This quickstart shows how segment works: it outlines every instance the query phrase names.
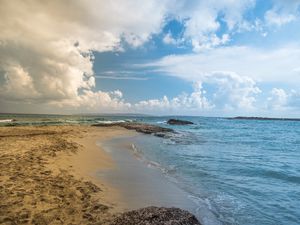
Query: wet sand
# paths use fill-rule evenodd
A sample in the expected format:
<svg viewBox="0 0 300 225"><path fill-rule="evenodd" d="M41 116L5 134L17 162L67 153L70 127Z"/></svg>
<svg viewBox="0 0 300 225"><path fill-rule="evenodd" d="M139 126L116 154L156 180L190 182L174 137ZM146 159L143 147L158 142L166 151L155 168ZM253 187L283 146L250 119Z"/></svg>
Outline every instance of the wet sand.
<svg viewBox="0 0 300 225"><path fill-rule="evenodd" d="M98 177L102 180L106 181L120 191L124 204L123 208L127 210L133 210L153 205L160 207L176 207L187 210L197 216L197 210L199 206L195 203L189 194L170 181L158 166L151 163L147 162L134 152L131 145L132 141L130 137L118 137L98 144L111 155L116 164L115 163L116 168L112 170L102 170L98 172Z"/></svg>
<svg viewBox="0 0 300 225"><path fill-rule="evenodd" d="M95 173L102 169L113 169L115 165L110 156L95 145L97 140L103 141L119 135L134 135L134 133L121 128L99 128L84 126L28 126L26 127L0 127L0 134L0 224L107 224L115 212L122 211L122 207L118 204L120 200L120 193L108 184L95 177Z"/></svg>
<svg viewBox="0 0 300 225"><path fill-rule="evenodd" d="M150 138L146 135L142 134L137 134L133 137L124 136L114 138L97 144L110 154L115 163L115 168L112 170L102 170L98 172L98 176L102 181L106 181L120 192L122 197L122 206L126 211L130 210L134 210L150 206L167 207L167 208L174 207L186 210L194 215L199 220L201 224L210 225L222 225L217 218L209 209L203 200L192 195L183 189L175 178L169 175L161 165L146 158L141 151L132 146L136 139Z"/></svg>

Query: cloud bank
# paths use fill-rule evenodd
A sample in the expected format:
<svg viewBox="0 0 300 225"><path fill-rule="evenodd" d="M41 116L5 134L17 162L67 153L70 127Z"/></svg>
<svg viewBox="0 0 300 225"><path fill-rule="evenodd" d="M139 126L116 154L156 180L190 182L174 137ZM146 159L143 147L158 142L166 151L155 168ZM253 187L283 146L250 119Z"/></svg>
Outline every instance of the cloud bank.
<svg viewBox="0 0 300 225"><path fill-rule="evenodd" d="M205 78L215 71L229 71L234 72L240 75L249 77L257 81L272 82L300 82L300 72L298 64L298 60L300 56L300 45L296 44L269 50L252 48L254 47L238 46L222 47L215 49L211 49L197 54L171 55L150 63L143 65L150 67L155 67L157 72L161 72L170 75L193 81Z"/></svg>
<svg viewBox="0 0 300 225"><path fill-rule="evenodd" d="M300 82L299 69L297 65L300 54L300 46L288 46L270 51L264 51L244 46L226 47L234 34L244 31L255 30L263 31L265 26L280 26L295 21L298 17L300 1L273 1L273 5L260 20L249 20L246 13L254 9L257 3L255 0L236 0L190 1L152 0L148 1L128 0L117 0L113 1L95 0L52 1L26 0L19 1L1 0L0 15L0 104L2 112L21 111L19 110L42 112L101 112L129 112L144 111L175 112L181 107L190 112L196 113L202 110L222 109L227 110L245 109L252 110L256 102L255 96L261 92L257 82L280 82L285 81ZM143 66L155 67L156 71L190 81L195 87L192 93L179 95L172 98L165 96L160 99L145 100L137 103L128 103L118 89L105 92L98 89L93 69L94 59L94 52L126 51L125 46L133 49L138 48L149 42L154 34L160 34L168 21L174 19L185 25L183 35L179 41L169 33L165 34L162 41L166 44L173 45L188 43L192 46L193 53L184 55L171 55ZM267 109L272 102L285 107L290 104L298 102L297 91L289 93L279 88L270 93ZM206 93L205 84L214 87L214 93Z"/></svg>
<svg viewBox="0 0 300 225"><path fill-rule="evenodd" d="M161 28L165 12L165 6L157 1L110 1L62 1L58 0L48 1L30 0L18 1L2 0L0 11L0 82L0 92L2 104L8 107L8 102L20 101L21 103L36 104L41 102L59 106L65 106L73 105L74 107L97 106L100 111L102 107L108 109L125 106L122 99L116 98L110 93L106 93L99 91L94 91L95 85L95 79L93 69L93 51L122 51L122 40L135 48L147 41L152 33L157 33Z"/></svg>
<svg viewBox="0 0 300 225"><path fill-rule="evenodd" d="M176 77L195 83L200 83L214 90L211 96L205 96L208 101L214 106L214 111L218 111L229 114L242 112L265 114L270 114L271 110L276 110L283 115L290 111L296 114L299 107L299 90L293 90L290 92L278 87L282 84L293 85L300 83L300 75L298 66L298 60L300 57L300 45L291 45L271 50L262 50L251 47L241 46L224 47L206 50L199 53L166 56L156 61L144 64L140 66L153 70L154 72ZM262 97L258 98L262 93L260 85L272 83L274 87L270 93L263 93L268 96L263 98L262 103Z"/></svg>

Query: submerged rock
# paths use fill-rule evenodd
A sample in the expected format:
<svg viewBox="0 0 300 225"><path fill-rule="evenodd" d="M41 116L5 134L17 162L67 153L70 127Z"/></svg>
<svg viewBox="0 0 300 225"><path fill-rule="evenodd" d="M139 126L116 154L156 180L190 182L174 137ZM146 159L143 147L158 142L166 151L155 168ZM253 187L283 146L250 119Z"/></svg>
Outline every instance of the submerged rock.
<svg viewBox="0 0 300 225"><path fill-rule="evenodd" d="M193 122L184 120L174 119L169 119L167 122L168 124L173 125L189 125L194 124Z"/></svg>
<svg viewBox="0 0 300 225"><path fill-rule="evenodd" d="M178 208L174 208L156 207L152 206L150 207L144 208L123 213L115 218L109 225L201 225L194 215L184 210Z"/></svg>
<svg viewBox="0 0 300 225"><path fill-rule="evenodd" d="M142 123L128 122L117 122L119 123L103 124L95 124L92 126L108 127L115 126L119 126L127 129L132 130L146 134L152 134L156 136L163 137L164 137L168 134L166 133L174 133L174 130L170 129L171 128L166 128L154 125L146 124Z"/></svg>

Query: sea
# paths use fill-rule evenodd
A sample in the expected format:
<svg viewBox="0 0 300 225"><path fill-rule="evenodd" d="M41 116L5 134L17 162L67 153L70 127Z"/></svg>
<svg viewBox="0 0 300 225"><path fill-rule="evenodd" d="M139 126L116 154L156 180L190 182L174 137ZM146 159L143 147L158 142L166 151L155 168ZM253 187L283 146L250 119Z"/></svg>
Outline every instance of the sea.
<svg viewBox="0 0 300 225"><path fill-rule="evenodd" d="M137 153L144 163L154 165L160 170L164 177L186 193L195 202L197 217L201 217L204 207L214 216L215 224L242 225L300 225L300 121L231 119L218 117L182 117L128 116L91 115L87 116L79 115L68 116L54 115L24 115L0 114L0 126L39 125L80 124L110 123L128 121L134 121L153 124L174 129L177 132L164 138L147 135L140 135L130 138L132 150ZM165 122L171 118L193 121L194 125L169 125Z"/></svg>

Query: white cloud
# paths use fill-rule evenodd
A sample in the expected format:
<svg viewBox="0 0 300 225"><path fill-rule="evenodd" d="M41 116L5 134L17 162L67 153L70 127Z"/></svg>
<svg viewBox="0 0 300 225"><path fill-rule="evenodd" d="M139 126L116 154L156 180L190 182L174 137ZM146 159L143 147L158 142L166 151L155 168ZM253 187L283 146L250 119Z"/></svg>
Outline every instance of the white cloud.
<svg viewBox="0 0 300 225"><path fill-rule="evenodd" d="M186 113L193 114L199 114L203 112L211 110L215 106L209 102L205 96L205 92L202 87L202 83L194 83L194 91L190 94L182 93L182 94L170 99L166 96L160 99L154 99L143 101L138 102L133 106L133 110L137 112L159 113L166 114L181 114Z"/></svg>
<svg viewBox="0 0 300 225"><path fill-rule="evenodd" d="M0 94L5 96L8 98L16 100L22 100L27 97L31 99L34 98L38 97L38 94L34 88L32 79L26 71L21 67L17 65L13 65L6 68L6 72L4 75L5 79L5 83L2 86L0 90Z"/></svg>
<svg viewBox="0 0 300 225"><path fill-rule="evenodd" d="M173 38L171 33L169 32L164 36L163 41L165 44L171 44L176 45L177 43L177 41Z"/></svg>
<svg viewBox="0 0 300 225"><path fill-rule="evenodd" d="M50 105L57 107L64 107L79 108L79 106L82 110L80 111L86 112L95 111L95 109L101 109L101 112L127 112L131 109L131 105L130 103L126 103L122 97L124 95L118 90L110 92L105 92L99 91L95 92L88 90L84 90L82 94L71 100L70 99L62 101L54 101L50 102Z"/></svg>
<svg viewBox="0 0 300 225"><path fill-rule="evenodd" d="M274 0L274 3L272 9L268 10L265 14L265 20L268 25L272 25L281 26L296 20L299 15L299 11L300 1L298 0L288 0L290 1L282 0Z"/></svg>
<svg viewBox="0 0 300 225"><path fill-rule="evenodd" d="M220 107L223 98L229 101L222 106L230 109L244 107L251 108L255 101L254 95L259 92L253 80L272 81L283 81L300 82L298 60L300 56L300 46L292 46L270 51L264 51L246 47L226 47L214 49L229 42L232 33L241 31L255 29L262 31L261 21L256 20L253 24L244 18L245 13L256 5L254 0L233 0L191 1L151 0L147 1L129 0L106 1L102 0L75 0L71 2L56 0L49 1L29 0L18 1L2 0L0 10L0 84L1 108L11 106L11 110L19 103L33 106L46 105L51 106L70 107L100 111L109 110L130 110L145 105L162 108L167 106L171 111L184 104L192 110ZM181 42L191 41L195 51L202 53L178 56L168 56L152 64L165 73L202 84L206 82L217 86L217 91L213 97L212 102L208 101L202 86L189 95L183 95L170 99L166 97L159 100L152 100L141 102L134 107L123 99L123 94L118 90L110 92L95 91L96 83L96 77L93 70L93 51L123 51L123 41L135 49L151 39L151 35L160 33L166 22L166 18L175 18L185 23L185 30ZM300 1L277 1L273 8L266 14L266 19L269 23L278 25L286 23L294 19L297 14ZM169 33L162 39L166 44L179 44ZM227 25L226 34L218 35L221 22Z"/></svg>
<svg viewBox="0 0 300 225"><path fill-rule="evenodd" d="M213 109L223 109L229 112L238 109L242 109L245 111L254 111L262 107L262 101L266 101L266 99L262 99L260 95L261 91L258 87L258 83L264 84L273 82L294 85L298 82L300 82L300 78L298 68L298 60L300 57L300 49L298 45L294 45L272 50L262 50L246 47L230 47L214 49L200 53L183 55L171 55L154 62L142 65L146 67L150 66L154 71L162 73L169 76L173 76L193 82L200 82L206 86L210 86L208 90L210 89L214 91L208 101L216 107ZM289 105L296 104L297 100L293 96L293 103L289 96Z"/></svg>
<svg viewBox="0 0 300 225"><path fill-rule="evenodd" d="M12 40L8 40L5 44L0 46L2 54L0 54L0 67L2 71L2 75L5 81L0 87L1 95L6 99L11 100L11 95L15 98L21 98L34 101L36 99L52 100L67 99L71 99L77 96L80 89L89 89L95 86L92 68L92 59L90 54L82 55L80 48L76 47L65 41L51 42L45 42L41 41L31 44L21 43L27 40L22 40L18 43ZM23 73L23 80L26 77L27 82L17 86L15 83L21 82L16 77L17 75L20 80L21 72Z"/></svg>
<svg viewBox="0 0 300 225"><path fill-rule="evenodd" d="M202 36L201 39L196 39L198 40L193 39L192 42L194 49L194 51L199 52L204 51L211 48L226 44L230 39L228 34L223 34L222 37L218 37L216 34L212 34L209 36Z"/></svg>
<svg viewBox="0 0 300 225"><path fill-rule="evenodd" d="M33 104L37 104L41 102L59 105L72 105L76 107L83 107L87 97L96 99L90 100L95 107L101 106L98 111L105 110L105 103L109 109L113 105L124 104L119 101L120 93L115 91L119 98L111 97L113 93L95 92L91 91L96 86L93 71L93 56L91 51L107 51L122 50L121 42L124 40L133 47L138 47L148 40L152 34L160 32L166 12L168 1L163 2L156 0L144 2L133 0L124 1L122 0L109 2L100 0L83 1L77 0L70 2L55 0L46 2L35 0L14 1L2 0L0 10L0 88L1 102L24 101ZM99 105L93 102L95 100L100 101Z"/></svg>
<svg viewBox="0 0 300 225"><path fill-rule="evenodd" d="M235 73L231 72L220 72L215 72L206 77L203 81L209 84L215 85L217 90L213 95L213 103L219 108L223 109L227 111L238 109L248 110L252 110L255 108L254 104L256 100L255 96L262 91L257 87L256 82L252 79L248 77L239 75Z"/></svg>
<svg viewBox="0 0 300 225"><path fill-rule="evenodd" d="M141 66L146 66L155 67L155 71L164 73L170 76L174 76L188 80L193 81L203 80L207 76L215 71L226 71L233 72L242 76L250 77L254 80L261 82L280 82L291 83L300 82L300 78L298 70L298 60L300 57L300 45L292 45L270 50L260 49L242 46L224 47L205 51L200 53L180 55L170 55L156 61Z"/></svg>
<svg viewBox="0 0 300 225"><path fill-rule="evenodd" d="M0 80L4 81L0 86L1 101L12 101L23 100L30 103L47 102L62 105L67 104L81 107L86 96L98 99L100 95L107 100L111 93L93 92L92 90L95 86L95 77L93 73L93 56L91 51L109 51L122 50L121 42L124 40L133 47L137 47L148 41L152 34L160 32L168 15L176 15L182 19L189 18L186 27L185 37L190 38L198 45L216 46L228 42L228 34L218 38L214 33L221 26L217 21L218 14L222 11L226 22L231 30L237 24L242 21L243 13L252 1L231 1L227 0L206 2L207 1L197 1L190 5L191 1L179 2L153 0L144 2L133 0L120 0L108 2L103 0L94 0L88 1L76 0L71 3L58 0L45 2L36 0L13 1L7 0L2 0L0 11ZM166 36L165 41L172 42L171 37Z"/></svg>
<svg viewBox="0 0 300 225"><path fill-rule="evenodd" d="M186 29L184 35L186 39L191 39L191 41L195 51L199 51L226 43L230 38L230 34L225 34L225 36L217 36L216 33L221 26L220 21L220 15L223 22L227 25L229 33L234 32L236 30L242 30L246 23L248 23L244 18L245 12L255 6L255 0L242 0L238 1L226 0L215 0L211 1L184 1L180 6L176 14L182 19L187 19L186 23L185 21Z"/></svg>
<svg viewBox="0 0 300 225"><path fill-rule="evenodd" d="M283 89L277 88L273 88L271 92L271 97L268 98L268 108L275 109L281 109L287 105L288 101L288 95Z"/></svg>
<svg viewBox="0 0 300 225"><path fill-rule="evenodd" d="M216 110L229 112L235 112L235 110L254 110L255 106L254 105L256 101L255 96L261 92L254 81L250 78L241 76L231 72L215 72L194 82L194 91L190 94L182 94L171 99L165 96L161 99L154 99L146 101L142 101L134 105L134 109L139 110L158 112L166 112L178 114L185 112L196 114L207 112L213 109ZM203 87L203 85L208 85L215 90L208 99L206 91Z"/></svg>
<svg viewBox="0 0 300 225"><path fill-rule="evenodd" d="M288 15L283 14L283 15L276 12L272 10L269 11L265 13L265 19L269 25L274 25L281 26L285 24L289 23L295 20L297 20L296 19L295 15L291 14L286 14Z"/></svg>
<svg viewBox="0 0 300 225"><path fill-rule="evenodd" d="M298 92L295 90L293 90L287 91L281 88L273 88L271 91L271 95L267 100L267 108L269 109L281 111L290 111L294 109L298 109L299 111L300 105L300 92Z"/></svg>

